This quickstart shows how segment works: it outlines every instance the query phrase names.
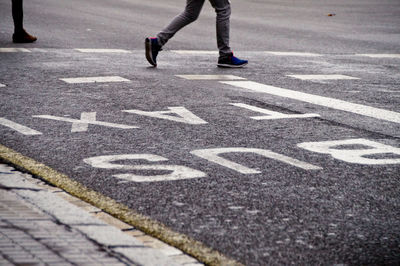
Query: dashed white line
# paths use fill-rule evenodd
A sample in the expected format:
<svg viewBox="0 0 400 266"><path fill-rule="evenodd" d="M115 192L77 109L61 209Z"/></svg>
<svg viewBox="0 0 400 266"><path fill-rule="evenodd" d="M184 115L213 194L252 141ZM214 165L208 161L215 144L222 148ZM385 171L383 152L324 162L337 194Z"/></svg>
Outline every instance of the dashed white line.
<svg viewBox="0 0 400 266"><path fill-rule="evenodd" d="M344 101L333 98L326 97L282 88L267 85L251 81L219 81L221 83L233 86L250 90L255 92L264 93L287 98L301 101L334 109L338 110L345 111L378 119L396 123L400 123L400 113L383 109L368 106Z"/></svg>
<svg viewBox="0 0 400 266"><path fill-rule="evenodd" d="M374 58L400 58L400 54L355 54L358 56L362 56Z"/></svg>
<svg viewBox="0 0 400 266"><path fill-rule="evenodd" d="M316 57L323 56L320 54L313 53L301 52L288 52L270 51L265 51L265 53L280 56L295 56L312 57Z"/></svg>
<svg viewBox="0 0 400 266"><path fill-rule="evenodd" d="M287 75L287 76L303 80L356 80L360 78L358 78L345 75L336 74L332 74L330 75Z"/></svg>
<svg viewBox="0 0 400 266"><path fill-rule="evenodd" d="M131 51L123 49L83 49L77 48L73 50L75 50L84 53L131 53Z"/></svg>
<svg viewBox="0 0 400 266"><path fill-rule="evenodd" d="M193 80L245 80L245 78L240 77L233 75L176 75L176 76L184 79Z"/></svg>
<svg viewBox="0 0 400 266"><path fill-rule="evenodd" d="M31 51L25 48L0 48L0 52L6 53L7 52L31 52Z"/></svg>
<svg viewBox="0 0 400 266"><path fill-rule="evenodd" d="M89 77L69 78L61 78L60 80L70 84L89 83L97 83L116 82L129 82L130 80L117 76L105 76L101 77Z"/></svg>
<svg viewBox="0 0 400 266"><path fill-rule="evenodd" d="M175 53L182 54L186 54L203 55L218 55L218 51L213 51L197 50L172 50L170 51Z"/></svg>

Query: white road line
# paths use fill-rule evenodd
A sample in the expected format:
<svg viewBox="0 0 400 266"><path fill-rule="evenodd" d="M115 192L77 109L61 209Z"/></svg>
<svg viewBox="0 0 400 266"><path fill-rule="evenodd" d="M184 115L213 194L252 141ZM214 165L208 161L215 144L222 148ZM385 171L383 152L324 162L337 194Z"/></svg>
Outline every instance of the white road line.
<svg viewBox="0 0 400 266"><path fill-rule="evenodd" d="M374 58L400 58L400 54L355 54L358 56L362 56Z"/></svg>
<svg viewBox="0 0 400 266"><path fill-rule="evenodd" d="M6 85L5 84L1 84L0 82L0 87L6 87Z"/></svg>
<svg viewBox="0 0 400 266"><path fill-rule="evenodd" d="M218 55L218 51L212 51L196 50L172 50L170 51L176 53L180 54L184 54L205 55Z"/></svg>
<svg viewBox="0 0 400 266"><path fill-rule="evenodd" d="M3 53L8 52L31 52L31 51L25 48L0 48L0 52L5 52Z"/></svg>
<svg viewBox="0 0 400 266"><path fill-rule="evenodd" d="M116 82L129 82L130 80L117 76L105 76L101 77L90 77L70 78L65 78L59 79L67 83L73 84L86 83L97 83Z"/></svg>
<svg viewBox="0 0 400 266"><path fill-rule="evenodd" d="M176 75L176 76L184 79L193 80L247 80L244 78L232 75Z"/></svg>
<svg viewBox="0 0 400 266"><path fill-rule="evenodd" d="M316 57L323 56L320 54L313 53L299 52L287 52L269 51L265 51L265 53L280 56L295 56L312 57Z"/></svg>
<svg viewBox="0 0 400 266"><path fill-rule="evenodd" d="M77 48L73 50L75 50L84 53L131 53L131 51L122 49L83 49Z"/></svg>
<svg viewBox="0 0 400 266"><path fill-rule="evenodd" d="M374 118L387 121L396 123L400 123L400 113L395 112L387 110L354 103L327 97L305 93L293 90L285 89L277 87L267 85L251 81L220 81L220 83L242 88L261 93L265 93L273 95L287 98L301 101L326 107L330 108L349 112Z"/></svg>
<svg viewBox="0 0 400 266"><path fill-rule="evenodd" d="M331 75L287 75L287 76L303 80L356 80L360 78L337 74L333 74Z"/></svg>
<svg viewBox="0 0 400 266"><path fill-rule="evenodd" d="M7 119L3 118L0 117L0 125L2 125L12 129L24 135L41 135L42 133L38 131L32 129L23 125L16 123Z"/></svg>

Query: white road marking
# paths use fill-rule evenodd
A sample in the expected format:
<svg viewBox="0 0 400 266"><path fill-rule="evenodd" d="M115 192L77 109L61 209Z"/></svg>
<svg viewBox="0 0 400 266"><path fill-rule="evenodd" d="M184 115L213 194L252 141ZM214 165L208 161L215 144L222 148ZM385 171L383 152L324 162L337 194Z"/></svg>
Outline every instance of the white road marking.
<svg viewBox="0 0 400 266"><path fill-rule="evenodd" d="M175 75L178 77L189 80L247 80L244 78L233 75Z"/></svg>
<svg viewBox="0 0 400 266"><path fill-rule="evenodd" d="M265 157L271 159L277 160L288 164L294 166L307 170L318 170L322 169L322 168L284 155L267 150L262 149L234 147L230 148L216 148L196 150L189 152L199 157L218 164L236 171L243 174L257 174L262 173L261 171L249 168L237 163L228 160L224 158L220 157L220 154L229 153L254 153Z"/></svg>
<svg viewBox="0 0 400 266"><path fill-rule="evenodd" d="M105 76L101 77L90 77L70 78L65 78L59 79L67 83L71 84L90 83L97 83L116 82L130 82L130 80L117 76Z"/></svg>
<svg viewBox="0 0 400 266"><path fill-rule="evenodd" d="M93 157L82 160L86 163L96 168L109 169L132 170L161 171L163 172L167 171L172 173L167 174L151 175L142 176L131 173L113 175L113 177L135 182L150 182L171 181L198 178L207 176L204 172L184 166L178 165L158 165L154 164L144 165L130 165L118 163L113 163L117 161L120 162L126 160L138 160L152 162L161 162L168 161L168 159L157 155L149 154L124 154L120 155L110 155Z"/></svg>
<svg viewBox="0 0 400 266"><path fill-rule="evenodd" d="M185 54L202 55L217 55L220 53L217 51L212 51L196 50L172 50L170 51L176 53L181 54Z"/></svg>
<svg viewBox="0 0 400 266"><path fill-rule="evenodd" d="M5 52L3 53L8 52L31 52L31 51L25 48L0 48L0 52Z"/></svg>
<svg viewBox="0 0 400 266"><path fill-rule="evenodd" d="M374 58L400 58L400 54L355 54L358 56L362 56Z"/></svg>
<svg viewBox="0 0 400 266"><path fill-rule="evenodd" d="M38 131L32 129L23 125L16 123L7 119L3 118L0 117L0 125L2 125L12 129L24 135L41 135L42 133Z"/></svg>
<svg viewBox="0 0 400 266"><path fill-rule="evenodd" d="M306 142L298 144L297 146L313 152L328 154L337 159L350 163L369 165L400 164L400 148L398 148L361 138L362 139L352 139L331 141L313 142ZM385 155L390 158L379 158L381 159L370 158L373 155L380 155ZM390 157L389 154L397 155L395 159ZM361 146L364 148L354 148L354 146Z"/></svg>
<svg viewBox="0 0 400 266"><path fill-rule="evenodd" d="M72 132L84 132L88 130L88 125L90 124L108 127L124 129L129 129L138 128L140 127L134 126L105 122L100 121L96 121L96 112L91 112L85 113L85 112L81 114L81 119L74 119L49 115L38 115L32 116L36 118L48 119L72 123L71 133Z"/></svg>
<svg viewBox="0 0 400 266"><path fill-rule="evenodd" d="M280 56L295 56L312 57L316 57L323 56L320 54L313 53L301 52L287 52L269 51L265 51L265 53Z"/></svg>
<svg viewBox="0 0 400 266"><path fill-rule="evenodd" d="M181 107L169 107L167 108L171 111L154 111L130 110L124 110L121 112L133 113L135 114L147 116L155 118L159 118L173 121L183 123L195 125L202 124L207 124L207 122L195 115L184 107L180 106Z"/></svg>
<svg viewBox="0 0 400 266"><path fill-rule="evenodd" d="M266 120L281 119L302 118L307 118L320 117L320 115L318 114L286 114L273 111L266 109L253 106L241 103L231 103L231 105L247 109L252 111L262 113L267 115L265 116L256 116L250 117L251 119L258 120Z"/></svg>
<svg viewBox="0 0 400 266"><path fill-rule="evenodd" d="M264 93L287 98L301 101L334 109L349 112L395 123L400 123L400 113L383 109L368 106L344 101L332 98L286 89L281 88L267 85L251 81L220 81L220 83L229 85L250 90L255 92Z"/></svg>
<svg viewBox="0 0 400 266"><path fill-rule="evenodd" d="M332 74L330 75L287 75L287 76L303 80L358 80L359 78L349 76L345 75L336 74Z"/></svg>
<svg viewBox="0 0 400 266"><path fill-rule="evenodd" d="M0 87L6 87L6 85L5 84L1 84L0 82Z"/></svg>
<svg viewBox="0 0 400 266"><path fill-rule="evenodd" d="M131 51L123 49L83 49L77 48L73 50L75 50L84 53L131 53Z"/></svg>

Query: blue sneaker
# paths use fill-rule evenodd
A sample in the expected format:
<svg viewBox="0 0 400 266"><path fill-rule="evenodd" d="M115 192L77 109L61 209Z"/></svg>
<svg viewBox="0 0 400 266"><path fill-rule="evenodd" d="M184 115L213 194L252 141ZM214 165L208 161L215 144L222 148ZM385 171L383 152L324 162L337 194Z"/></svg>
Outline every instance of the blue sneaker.
<svg viewBox="0 0 400 266"><path fill-rule="evenodd" d="M219 57L217 66L219 67L232 68L240 68L248 64L248 60L242 60L234 56L233 53L232 53L225 56L221 56Z"/></svg>
<svg viewBox="0 0 400 266"><path fill-rule="evenodd" d="M160 44L159 46L157 38L146 38L145 41L145 50L146 58L150 64L156 67L157 65L156 59L159 52L160 51L162 50Z"/></svg>

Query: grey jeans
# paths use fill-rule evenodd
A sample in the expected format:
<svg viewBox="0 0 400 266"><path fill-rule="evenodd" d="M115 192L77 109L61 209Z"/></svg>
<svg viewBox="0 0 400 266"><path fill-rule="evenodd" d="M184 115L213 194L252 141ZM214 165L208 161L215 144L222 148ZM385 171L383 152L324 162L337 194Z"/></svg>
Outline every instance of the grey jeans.
<svg viewBox="0 0 400 266"><path fill-rule="evenodd" d="M223 56L232 52L229 46L230 17L231 13L231 9L229 0L209 0L211 4L214 8L216 13L216 27L217 43L219 51L220 56ZM169 25L165 27L162 31L157 34L157 38L160 45L162 46L167 43L167 41L175 35L175 33L185 26L195 21L198 17L205 1L206 0L187 0L185 10L171 21Z"/></svg>

